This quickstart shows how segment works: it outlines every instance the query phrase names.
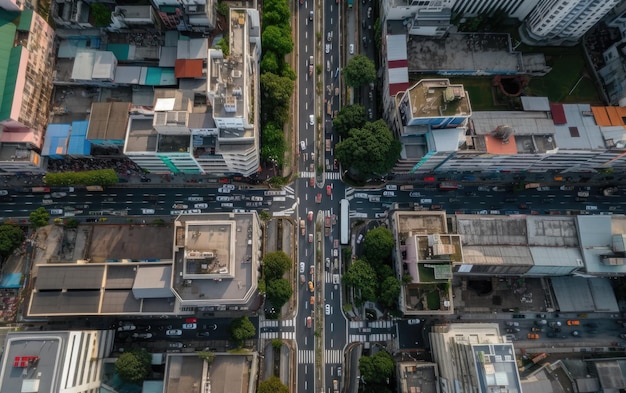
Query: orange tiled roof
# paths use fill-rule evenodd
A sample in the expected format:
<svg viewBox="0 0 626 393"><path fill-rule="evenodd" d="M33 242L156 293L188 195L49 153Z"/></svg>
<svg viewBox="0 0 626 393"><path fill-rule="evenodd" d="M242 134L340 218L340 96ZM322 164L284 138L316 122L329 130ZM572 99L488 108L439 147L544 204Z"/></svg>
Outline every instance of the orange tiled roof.
<svg viewBox="0 0 626 393"><path fill-rule="evenodd" d="M502 143L502 139L494 137L491 135L485 135L485 139L486 151L491 154L502 155L507 155L518 154L517 150L515 138L512 134L509 138L508 143L504 144Z"/></svg>

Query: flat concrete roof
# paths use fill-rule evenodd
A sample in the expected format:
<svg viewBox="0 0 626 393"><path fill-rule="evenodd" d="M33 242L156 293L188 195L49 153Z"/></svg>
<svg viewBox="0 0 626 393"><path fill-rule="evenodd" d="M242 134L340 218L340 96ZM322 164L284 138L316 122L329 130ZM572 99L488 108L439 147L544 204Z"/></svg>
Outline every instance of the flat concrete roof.
<svg viewBox="0 0 626 393"><path fill-rule="evenodd" d="M130 116L128 126L128 131L126 141L124 148L125 152L132 153L141 153L146 152L155 153L157 149L158 135L157 131L153 127L153 116Z"/></svg>
<svg viewBox="0 0 626 393"><path fill-rule="evenodd" d="M472 73L503 74L517 73L522 66L521 53L510 53L510 39L508 34L480 33L454 33L449 35L444 39L436 39L412 35L408 35L407 49L409 65L409 72L437 73L444 74L448 72L452 74L468 74Z"/></svg>

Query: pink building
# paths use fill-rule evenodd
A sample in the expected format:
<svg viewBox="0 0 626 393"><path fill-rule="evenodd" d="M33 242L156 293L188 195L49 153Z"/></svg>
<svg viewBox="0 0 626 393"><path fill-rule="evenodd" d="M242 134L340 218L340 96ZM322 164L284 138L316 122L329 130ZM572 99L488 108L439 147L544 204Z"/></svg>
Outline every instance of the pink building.
<svg viewBox="0 0 626 393"><path fill-rule="evenodd" d="M25 153L41 147L49 114L53 87L52 76L54 57L53 49L54 31L40 16L31 10L18 13L0 9L0 73L7 75L0 78L0 125L2 132L0 136L0 169L10 171L31 171L39 168L40 161L37 154ZM20 151L21 155L14 152Z"/></svg>

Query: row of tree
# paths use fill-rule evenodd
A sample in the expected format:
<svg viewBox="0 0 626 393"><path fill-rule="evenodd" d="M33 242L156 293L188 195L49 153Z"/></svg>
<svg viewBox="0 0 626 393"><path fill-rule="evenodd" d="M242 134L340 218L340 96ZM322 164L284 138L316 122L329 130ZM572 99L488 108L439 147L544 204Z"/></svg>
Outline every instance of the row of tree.
<svg viewBox="0 0 626 393"><path fill-rule="evenodd" d="M290 281L282 276L292 267L293 262L289 256L283 251L277 251L271 252L265 255L262 262L263 266L263 283L260 287L265 287L266 296L268 301L277 311L276 313L270 313L270 316L278 316L278 310L291 298L293 291Z"/></svg>
<svg viewBox="0 0 626 393"><path fill-rule="evenodd" d="M396 309L401 288L402 282L397 279L393 269L391 257L395 242L391 231L384 227L379 227L369 231L364 238L363 253L362 257L353 262L342 278L343 283L353 288L355 303L359 305L366 301L376 301L383 306L389 309Z"/></svg>
<svg viewBox="0 0 626 393"><path fill-rule="evenodd" d="M263 54L260 65L261 73L260 77L261 115L261 148L260 155L263 160L279 166L283 165L287 145L285 140L283 128L289 117L289 110L296 76L289 64L285 60L286 56L292 52L294 47L290 22L292 18L288 2L284 0L265 0L263 4L263 15L262 32Z"/></svg>
<svg viewBox="0 0 626 393"><path fill-rule="evenodd" d="M47 173L43 179L45 184L51 186L77 186L81 185L85 186L94 185L99 185L103 186L112 185L118 183L118 176L114 169L102 169L98 170L94 170L75 172L67 172Z"/></svg>

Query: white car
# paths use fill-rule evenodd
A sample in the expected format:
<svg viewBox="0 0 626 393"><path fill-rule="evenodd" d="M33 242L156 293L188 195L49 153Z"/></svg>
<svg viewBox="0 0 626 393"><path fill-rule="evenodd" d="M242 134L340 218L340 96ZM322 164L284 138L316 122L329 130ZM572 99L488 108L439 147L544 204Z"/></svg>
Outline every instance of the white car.
<svg viewBox="0 0 626 393"><path fill-rule="evenodd" d="M356 242L358 243L356 244L360 244L362 241L364 236L363 234L359 234L359 235Z"/></svg>
<svg viewBox="0 0 626 393"><path fill-rule="evenodd" d="M121 332L124 331L131 331L136 330L136 326L131 324L126 324L126 325L119 326L117 330Z"/></svg>
<svg viewBox="0 0 626 393"><path fill-rule="evenodd" d="M200 196L192 196L188 197L188 199L189 201L200 202L204 200L204 198Z"/></svg>
<svg viewBox="0 0 626 393"><path fill-rule="evenodd" d="M409 325L416 325L420 323L421 322L420 319L411 319L407 320L407 322Z"/></svg>
<svg viewBox="0 0 626 393"><path fill-rule="evenodd" d="M182 329L197 329L197 324L195 323L187 323L182 325Z"/></svg>
<svg viewBox="0 0 626 393"><path fill-rule="evenodd" d="M188 205L184 204L173 204L172 207L172 209L187 209L188 207Z"/></svg>
<svg viewBox="0 0 626 393"><path fill-rule="evenodd" d="M206 203L197 203L195 204L194 205L194 209L204 209L208 208L208 204Z"/></svg>
<svg viewBox="0 0 626 393"><path fill-rule="evenodd" d="M6 190L0 190L0 196L4 196L8 195L8 191Z"/></svg>
<svg viewBox="0 0 626 393"><path fill-rule="evenodd" d="M167 336L181 336L182 334L182 330L178 329L170 329L165 332Z"/></svg>
<svg viewBox="0 0 626 393"><path fill-rule="evenodd" d="M395 197L395 192L393 191L384 191L383 194L383 196L388 197Z"/></svg>
<svg viewBox="0 0 626 393"><path fill-rule="evenodd" d="M325 46L325 53L328 54L330 53L332 46L331 44L327 43Z"/></svg>
<svg viewBox="0 0 626 393"><path fill-rule="evenodd" d="M227 189L233 191L231 190L235 190L235 185L231 184L224 184L222 187L222 188Z"/></svg>
<svg viewBox="0 0 626 393"><path fill-rule="evenodd" d="M232 201L233 199L232 197L228 196L219 196L215 199L219 202L225 202Z"/></svg>
<svg viewBox="0 0 626 393"><path fill-rule="evenodd" d="M219 187L217 191L220 193L230 193L232 189L224 187Z"/></svg>
<svg viewBox="0 0 626 393"><path fill-rule="evenodd" d="M305 264L304 262L300 262L300 273L304 273L305 269Z"/></svg>
<svg viewBox="0 0 626 393"><path fill-rule="evenodd" d="M354 53L354 44L350 44L349 47L349 53L352 54Z"/></svg>
<svg viewBox="0 0 626 393"><path fill-rule="evenodd" d="M327 304L325 306L325 314L327 315L331 315L332 311L331 305Z"/></svg>
<svg viewBox="0 0 626 393"><path fill-rule="evenodd" d="M309 118L309 124L313 126L315 123L315 119L314 115L310 115Z"/></svg>
<svg viewBox="0 0 626 393"><path fill-rule="evenodd" d="M142 214L148 215L149 214L153 214L155 213L155 209L142 208L142 210L141 208Z"/></svg>
<svg viewBox="0 0 626 393"><path fill-rule="evenodd" d="M409 197L416 198L418 198L422 196L420 192L410 192L409 195Z"/></svg>
<svg viewBox="0 0 626 393"><path fill-rule="evenodd" d="M302 151L305 151L306 149L306 142L304 141L300 141L300 147Z"/></svg>

